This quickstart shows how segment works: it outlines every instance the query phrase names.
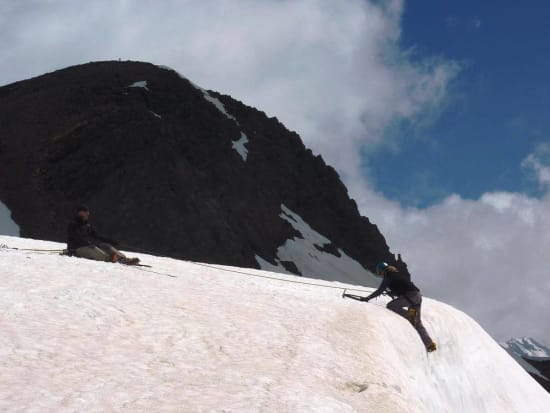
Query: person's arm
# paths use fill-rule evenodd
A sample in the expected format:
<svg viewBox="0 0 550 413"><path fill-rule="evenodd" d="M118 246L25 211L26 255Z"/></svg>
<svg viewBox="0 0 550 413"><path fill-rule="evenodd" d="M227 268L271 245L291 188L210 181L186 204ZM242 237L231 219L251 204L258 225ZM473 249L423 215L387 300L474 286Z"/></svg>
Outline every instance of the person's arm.
<svg viewBox="0 0 550 413"><path fill-rule="evenodd" d="M90 233L93 238L98 240L99 241L107 243L113 246L117 246L118 244L118 242L110 238L102 236L103 235L98 234L94 227L90 225Z"/></svg>
<svg viewBox="0 0 550 413"><path fill-rule="evenodd" d="M382 282L378 288L378 289L368 296L363 299L362 301L368 301L380 295L385 291L389 284L389 277L385 276L382 281Z"/></svg>

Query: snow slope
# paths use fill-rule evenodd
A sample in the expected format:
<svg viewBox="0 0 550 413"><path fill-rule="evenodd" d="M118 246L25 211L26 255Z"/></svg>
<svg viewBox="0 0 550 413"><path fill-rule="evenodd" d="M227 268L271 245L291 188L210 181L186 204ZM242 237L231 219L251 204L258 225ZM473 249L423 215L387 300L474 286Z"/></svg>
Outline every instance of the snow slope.
<svg viewBox="0 0 550 413"><path fill-rule="evenodd" d="M238 272L293 281L312 282L331 287L350 287L341 284L255 270L211 266L141 255L144 262L154 265L152 270L32 252L0 249L0 411L73 412L126 411L266 412L550 412L550 396L471 318L447 305L426 298L424 308L424 322L441 349L427 356L414 329L403 319L385 309L381 300L369 304L340 298L342 290L255 277ZM63 248L60 244L1 236L0 243L21 248Z"/></svg>

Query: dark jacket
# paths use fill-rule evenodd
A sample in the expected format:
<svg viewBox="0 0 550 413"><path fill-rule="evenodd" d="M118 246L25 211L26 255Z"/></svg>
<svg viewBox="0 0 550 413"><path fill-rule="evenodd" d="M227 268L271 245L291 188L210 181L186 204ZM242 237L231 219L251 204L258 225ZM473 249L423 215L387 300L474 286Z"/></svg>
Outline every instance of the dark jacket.
<svg viewBox="0 0 550 413"><path fill-rule="evenodd" d="M67 233L68 233L67 244L67 248L69 251L73 251L81 247L93 245L102 242L116 246L117 242L111 239L98 234L89 222L83 220L79 217L76 217L69 223Z"/></svg>
<svg viewBox="0 0 550 413"><path fill-rule="evenodd" d="M399 296L404 295L409 292L418 292L419 290L414 283L410 280L410 276L406 274L398 272L388 272L384 276L382 282L376 291L367 297L368 301L369 300L376 297L380 295L388 289L389 294L393 296Z"/></svg>

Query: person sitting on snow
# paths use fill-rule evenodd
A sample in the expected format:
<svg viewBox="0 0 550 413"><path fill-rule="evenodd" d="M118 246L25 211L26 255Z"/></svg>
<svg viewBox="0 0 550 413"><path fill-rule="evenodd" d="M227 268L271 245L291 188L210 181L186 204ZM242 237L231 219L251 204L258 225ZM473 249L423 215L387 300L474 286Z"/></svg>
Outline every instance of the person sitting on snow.
<svg viewBox="0 0 550 413"><path fill-rule="evenodd" d="M428 352L436 351L436 345L430 337L422 323L421 318L421 310L422 296L417 286L410 280L410 276L399 272L396 267L390 266L385 262L380 262L376 268L376 273L383 278L382 282L376 291L360 300L367 302L388 290L390 295L395 298L387 304L387 308L406 318L416 329Z"/></svg>
<svg viewBox="0 0 550 413"><path fill-rule="evenodd" d="M128 258L114 247L119 243L113 240L98 234L89 222L90 211L86 205L81 205L76 208L74 217L68 226L68 237L67 244L68 254L83 258L101 261L112 262L117 262L129 265L134 265L139 262L139 258Z"/></svg>

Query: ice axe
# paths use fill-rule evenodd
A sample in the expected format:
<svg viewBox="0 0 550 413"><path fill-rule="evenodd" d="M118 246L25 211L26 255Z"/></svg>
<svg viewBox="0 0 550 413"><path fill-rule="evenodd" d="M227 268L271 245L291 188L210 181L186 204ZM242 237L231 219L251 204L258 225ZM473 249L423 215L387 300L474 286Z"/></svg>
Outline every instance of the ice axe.
<svg viewBox="0 0 550 413"><path fill-rule="evenodd" d="M362 301L362 300L364 297L357 295L352 294L348 294L346 293L347 289L344 289L342 296L342 298L350 298L355 300Z"/></svg>

